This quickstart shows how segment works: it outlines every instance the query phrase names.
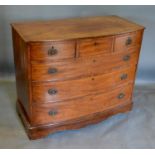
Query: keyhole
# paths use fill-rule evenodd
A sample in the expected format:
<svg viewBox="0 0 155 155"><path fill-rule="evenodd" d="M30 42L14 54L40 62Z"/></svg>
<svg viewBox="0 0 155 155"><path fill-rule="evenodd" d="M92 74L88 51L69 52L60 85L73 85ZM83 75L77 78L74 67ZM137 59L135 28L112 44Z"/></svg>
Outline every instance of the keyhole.
<svg viewBox="0 0 155 155"><path fill-rule="evenodd" d="M93 44L96 46L99 44L96 42Z"/></svg>
<svg viewBox="0 0 155 155"><path fill-rule="evenodd" d="M93 77L92 80L95 80Z"/></svg>

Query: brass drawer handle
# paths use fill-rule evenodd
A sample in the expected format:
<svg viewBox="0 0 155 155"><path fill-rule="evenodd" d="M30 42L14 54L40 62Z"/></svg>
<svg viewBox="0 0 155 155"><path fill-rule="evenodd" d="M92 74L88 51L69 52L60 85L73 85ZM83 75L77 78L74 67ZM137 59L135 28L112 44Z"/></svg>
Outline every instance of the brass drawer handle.
<svg viewBox="0 0 155 155"><path fill-rule="evenodd" d="M48 92L49 95L53 95L57 94L58 91L55 89L49 89Z"/></svg>
<svg viewBox="0 0 155 155"><path fill-rule="evenodd" d="M48 70L48 74L53 74L57 73L58 70L55 68L49 68Z"/></svg>
<svg viewBox="0 0 155 155"><path fill-rule="evenodd" d="M47 113L51 116L54 116L58 114L58 111L56 110L52 110Z"/></svg>
<svg viewBox="0 0 155 155"><path fill-rule="evenodd" d="M127 79L128 75L126 74L122 74L120 77L121 80L123 80Z"/></svg>
<svg viewBox="0 0 155 155"><path fill-rule="evenodd" d="M120 99L124 98L125 94L124 93L120 93L117 97L119 99Z"/></svg>
<svg viewBox="0 0 155 155"><path fill-rule="evenodd" d="M51 56L56 55L58 53L57 49L56 49L52 46L48 51L48 55Z"/></svg>
<svg viewBox="0 0 155 155"><path fill-rule="evenodd" d="M123 58L124 61L126 61L130 60L130 55L125 55Z"/></svg>
<svg viewBox="0 0 155 155"><path fill-rule="evenodd" d="M126 41L126 46L130 45L132 42L132 40L129 36L128 39Z"/></svg>

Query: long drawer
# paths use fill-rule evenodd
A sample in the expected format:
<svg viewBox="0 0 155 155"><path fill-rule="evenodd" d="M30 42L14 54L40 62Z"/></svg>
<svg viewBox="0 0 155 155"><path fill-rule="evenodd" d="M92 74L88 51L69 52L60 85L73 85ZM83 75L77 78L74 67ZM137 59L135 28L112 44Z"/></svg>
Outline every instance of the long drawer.
<svg viewBox="0 0 155 155"><path fill-rule="evenodd" d="M129 82L134 80L135 71L135 67L137 66L134 66L123 69L119 69L118 71L114 71L110 73L101 75L88 77L80 79L72 80L61 81L55 82L40 82L42 83L37 82L33 82L32 85L33 102L39 104L41 104L49 102L56 102L65 100L70 99L72 99L88 95L98 93L107 91L109 88L109 90L116 86L120 84L124 84L125 82Z"/></svg>
<svg viewBox="0 0 155 155"><path fill-rule="evenodd" d="M84 77L101 74L120 68L120 67L132 65L137 63L138 58L139 54L139 50L136 51L131 53L130 52L122 53L115 53L103 56L102 55L93 57L83 58L73 59L69 61L65 61L49 63L45 63L31 62L32 68L31 73L32 71L32 78L31 76L32 81L55 81L71 79Z"/></svg>
<svg viewBox="0 0 155 155"><path fill-rule="evenodd" d="M32 105L32 111L33 117L32 124L35 125L51 123L55 123L62 122L68 120L77 119L81 117L103 111L119 105L127 103L131 101L132 89L132 84L127 84L119 88L117 88L106 93L100 93L95 95L91 95L72 100L65 101L57 103L49 104L42 104L41 106L37 105Z"/></svg>

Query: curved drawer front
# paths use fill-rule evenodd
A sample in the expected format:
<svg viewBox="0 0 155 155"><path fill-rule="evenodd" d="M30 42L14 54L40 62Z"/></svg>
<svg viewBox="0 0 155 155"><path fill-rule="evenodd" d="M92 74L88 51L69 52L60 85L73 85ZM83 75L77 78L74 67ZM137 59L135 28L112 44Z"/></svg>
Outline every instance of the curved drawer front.
<svg viewBox="0 0 155 155"><path fill-rule="evenodd" d="M32 85L33 102L39 104L41 104L49 102L54 102L61 101L69 99L72 99L88 95L98 93L104 92L111 89L116 86L120 84L123 84L127 82L133 82L135 73L135 66L130 67L132 68L120 69L118 70L110 73L96 76L93 76L85 78L75 80L71 80L55 82L45 82L43 83L33 82Z"/></svg>
<svg viewBox="0 0 155 155"><path fill-rule="evenodd" d="M72 58L76 57L75 56L75 42L73 41L65 41L63 42L50 42L40 43L36 43L32 45L31 44L30 52L31 56L31 60L38 60L40 61L55 60L53 61L58 60Z"/></svg>
<svg viewBox="0 0 155 155"><path fill-rule="evenodd" d="M106 54L110 54L112 51L113 37L103 37L105 38L100 38L86 39L82 39L78 41L77 46L77 52L79 57L83 57L86 56L86 57L94 55Z"/></svg>
<svg viewBox="0 0 155 155"><path fill-rule="evenodd" d="M86 59L81 59L79 58L74 60L51 63L42 63L32 62L32 81L56 81L70 79L85 77L94 75L106 73L124 66L127 65L132 65L137 64L138 57L139 55L139 51L135 51L137 52L129 53L128 52L123 54L121 53L113 54L102 57L103 56L90 57Z"/></svg>
<svg viewBox="0 0 155 155"><path fill-rule="evenodd" d="M91 95L80 98L73 100L66 101L58 103L50 104L43 104L42 106L34 105L33 105L32 109L33 113L33 117L32 124L36 125L43 124L52 123L56 123L65 121L75 119L99 112L101 112L110 108L123 104L130 102L131 98L132 85L128 85L125 85L120 88L117 88L108 92L103 94Z"/></svg>
<svg viewBox="0 0 155 155"><path fill-rule="evenodd" d="M119 35L115 37L114 50L114 52L123 52L123 51L125 52L135 47L136 46L140 48L142 39L143 32L141 31L138 31L134 32L126 34Z"/></svg>

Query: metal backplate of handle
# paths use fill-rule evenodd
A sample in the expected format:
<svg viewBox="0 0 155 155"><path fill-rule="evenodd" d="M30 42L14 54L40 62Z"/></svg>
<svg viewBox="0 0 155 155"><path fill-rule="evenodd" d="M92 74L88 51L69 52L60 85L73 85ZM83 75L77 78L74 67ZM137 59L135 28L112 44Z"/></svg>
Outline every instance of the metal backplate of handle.
<svg viewBox="0 0 155 155"><path fill-rule="evenodd" d="M59 71L55 68L49 68L48 70L48 74L54 74L58 72Z"/></svg>
<svg viewBox="0 0 155 155"><path fill-rule="evenodd" d="M56 49L52 46L48 51L48 55L51 56L53 56L57 54L58 53L57 49Z"/></svg>
<svg viewBox="0 0 155 155"><path fill-rule="evenodd" d="M120 93L117 97L119 99L120 99L124 98L125 94L124 93Z"/></svg>
<svg viewBox="0 0 155 155"><path fill-rule="evenodd" d="M49 89L48 92L49 95L53 95L57 94L58 91L57 90L52 88L53 89Z"/></svg>
<svg viewBox="0 0 155 155"><path fill-rule="evenodd" d="M126 61L130 60L130 55L125 55L123 58L124 61Z"/></svg>
<svg viewBox="0 0 155 155"><path fill-rule="evenodd" d="M54 116L58 114L58 111L56 110L52 110L47 113L51 116Z"/></svg>
<svg viewBox="0 0 155 155"><path fill-rule="evenodd" d="M121 81L122 80L128 79L127 78L128 75L126 74L122 74L120 77Z"/></svg>
<svg viewBox="0 0 155 155"><path fill-rule="evenodd" d="M132 40L129 36L127 40L126 39L126 44L127 46L131 44L132 42Z"/></svg>

